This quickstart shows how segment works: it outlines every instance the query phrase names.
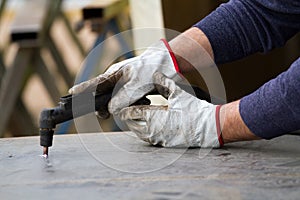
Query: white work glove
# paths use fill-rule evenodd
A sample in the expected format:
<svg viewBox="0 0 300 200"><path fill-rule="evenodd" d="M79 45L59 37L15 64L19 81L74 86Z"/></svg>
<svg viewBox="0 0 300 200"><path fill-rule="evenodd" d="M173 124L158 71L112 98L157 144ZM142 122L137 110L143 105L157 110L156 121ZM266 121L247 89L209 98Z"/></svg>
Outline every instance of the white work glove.
<svg viewBox="0 0 300 200"><path fill-rule="evenodd" d="M158 92L168 100L168 106L153 106L149 105L133 106L127 107L122 109L119 114L121 120L127 124L128 128L136 134L141 139L151 144L166 147L202 147L206 148L211 147L217 148L223 145L223 140L221 136L219 121L219 111L220 107L199 99L191 95L178 87L174 81L166 77L157 71L152 78Z"/></svg>
<svg viewBox="0 0 300 200"><path fill-rule="evenodd" d="M112 65L105 73L100 75L97 77L74 86L69 91L69 93L76 94L87 91L96 91L100 93L104 93L111 92L118 82L121 87L113 97L109 104L109 112L116 115L121 109L128 106L141 98L154 89L154 86L152 82L152 77L154 72L158 71L170 78L175 79L180 79L180 75L177 75L178 67L175 57L168 44L165 40L160 40L159 42L150 47L141 55Z"/></svg>

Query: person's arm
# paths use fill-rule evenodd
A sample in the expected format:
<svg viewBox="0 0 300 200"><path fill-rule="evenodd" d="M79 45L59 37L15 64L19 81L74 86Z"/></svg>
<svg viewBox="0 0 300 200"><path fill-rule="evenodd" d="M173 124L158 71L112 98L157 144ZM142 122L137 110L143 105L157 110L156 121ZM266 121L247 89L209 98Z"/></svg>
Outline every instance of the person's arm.
<svg viewBox="0 0 300 200"><path fill-rule="evenodd" d="M113 87L122 76L127 82L126 87L122 87L122 96L119 91L110 102L109 107L110 113L118 114L120 109L126 109L130 112L131 108L125 107L128 103L123 100L136 100L153 89L154 85L148 84L147 87L141 87L148 83L152 83L151 80L154 73L160 71L168 77L176 77L176 72L182 72L189 71L192 65L210 66L212 58L219 63L220 62L236 59L240 56L244 56L257 50L256 48L270 43L259 43L258 47L250 42L250 46L246 44L246 47L251 47L251 51L244 51L240 48L243 43L242 38L236 39L234 36L239 34L238 31L245 31L242 29L239 30L235 29L240 16L235 18L226 13L222 16L218 16L217 10L195 27L188 30L170 42L171 49L165 45L159 49L152 47L150 52L146 51L143 56L138 57L133 60L118 64L110 70L91 81L85 82L70 89L71 93L75 94L87 88L91 88L104 89L108 81ZM223 134L225 138L225 142L247 140L257 138L252 133L256 133L255 129L251 128L255 121L254 114L246 111L252 107L247 107L247 103L243 104L245 98L243 98L237 108L235 103L226 104L222 108L221 118L224 118ZM196 115L206 115L203 117L198 117L197 119L206 121L210 130L215 129L215 120L211 119L213 116L205 112L201 112ZM278 38L279 42L274 44L280 44L293 34L296 30L289 26L285 31L283 40ZM255 107L257 113L262 112L267 114L268 108L264 102L265 107ZM187 96L187 100L194 102L202 108L205 103L197 103L197 100ZM286 0L283 5L295 5L294 1ZM177 98L178 102L174 102L172 97L172 102L175 106L181 103L187 103ZM278 100L282 109L284 105L281 100L285 100L283 95ZM235 1L239 5L244 5L244 1L238 1L236 0L226 5L230 5ZM273 87L273 93L268 98L274 97L276 94ZM236 112L223 112L230 108ZM215 113L214 107L210 106L211 113ZM175 53L176 59L173 59L173 55L170 49ZM280 82L277 82L276 87L280 89ZM201 127L196 127L197 123L193 123L196 129L201 129ZM149 123L148 125L155 127L155 123ZM241 14L246 11L240 7ZM250 2L259 4L259 0ZM179 70L176 62L173 61L177 59L179 66ZM223 5L222 9L228 11L229 7L225 9ZM255 41L256 38L251 37L251 41ZM139 90L139 94L132 93ZM276 129L276 127L271 126L272 130ZM210 146L210 143L205 143L206 146ZM293 93L297 98L299 94ZM186 130L192 131L188 126ZM133 122L129 119L133 116L128 116L129 121ZM259 100L259 98L254 97L253 99ZM214 141L216 138L216 134L214 134ZM286 90L279 90L283 93ZM233 26L228 22L233 22ZM216 27L221 28L221 32ZM270 28L270 33L274 34ZM247 120L246 115L250 116ZM282 3L284 1L275 1ZM158 61L153 63L154 59ZM170 117L164 115L161 117ZM137 78L142 76L143 79ZM231 35L234 31L235 35ZM185 64L188 60L189 64ZM149 64L154 67L147 66ZM240 42L237 45L236 41ZM243 52L237 55L236 53ZM284 111L289 111L289 108ZM205 131L208 128L204 127ZM225 21L227 23L220 23ZM176 69L174 71L174 64ZM150 121L155 118L151 118Z"/></svg>
<svg viewBox="0 0 300 200"><path fill-rule="evenodd" d="M228 103L222 106L220 110L220 122L223 140L224 140L224 144L232 142L250 140L261 139L251 132L242 119L239 110L239 106L240 100L234 102ZM199 44L213 60L214 56L211 44L207 37L199 28L194 27L189 29L182 34L185 38L189 38ZM190 48L182 46L186 44L176 38L170 42L170 46L175 53L178 64L182 73L188 72L193 69L194 65L193 67L187 60L182 58L182 56L177 56L183 54L187 57L189 56L184 51Z"/></svg>
<svg viewBox="0 0 300 200"><path fill-rule="evenodd" d="M183 74L187 72L192 71L196 67L199 71L203 67L209 66L209 64L201 64L205 58L209 62L213 62L214 56L213 50L210 42L207 37L200 28L192 27L181 34L169 42L171 49L174 53L179 67L179 71Z"/></svg>
<svg viewBox="0 0 300 200"><path fill-rule="evenodd" d="M166 98L168 102L168 106L143 105L126 107L121 110L119 114L120 119L127 124L128 128L135 133L141 139L153 145L157 145L165 147L202 147L207 148L211 147L216 148L221 147L227 143L239 141L252 140L264 138L269 139L279 136L289 131L300 129L300 108L299 104L300 94L300 66L296 61L289 71L282 74L277 78L267 83L256 92L244 98L240 101L231 102L221 106L212 104L197 98L186 92L176 85L176 83L159 72L155 72L153 76L153 82L158 92ZM258 92L266 92L265 101L260 102L264 96L257 96ZM278 86L286 87L286 89L282 89L277 93ZM279 80L284 80L285 84L281 84ZM276 88L267 88L274 84ZM248 100L253 102L247 102Z"/></svg>
<svg viewBox="0 0 300 200"><path fill-rule="evenodd" d="M242 119L241 114L240 116L239 108L240 100L239 100L226 104L221 107L220 114L220 122L223 140L225 144L238 141L256 140L261 138L255 135L246 125Z"/></svg>
<svg viewBox="0 0 300 200"><path fill-rule="evenodd" d="M242 1L234 0L229 3L223 5L203 20L198 23L195 27L185 31L182 35L190 38L200 44L210 56L213 59L218 63L228 62L248 55L258 51L266 52L275 47L283 45L287 39L288 39L298 31L300 26L299 20L300 16L297 13L297 1L275 1L271 2L263 1ZM279 136L287 132L300 129L300 110L298 101L300 98L300 82L298 77L300 77L300 61L296 61L289 70L273 80L267 83L255 92L241 99L241 101L232 102L223 106L220 113L223 126L222 132L225 143L236 141L264 138L268 139ZM184 47L177 37L175 40L170 42L172 49L182 55L187 54L189 49ZM180 56L176 56L182 73L192 70L193 66ZM278 7L279 4L283 5Z"/></svg>
<svg viewBox="0 0 300 200"><path fill-rule="evenodd" d="M208 54L217 64L229 62L242 58L257 52L267 52L276 47L282 46L289 39L300 30L300 12L299 14L300 0L278 0L274 1L264 0L254 0L250 1L238 0L232 0L227 3L223 4L214 11L185 32L174 39L170 43L171 48L177 55L178 63L182 73L190 71L193 67L190 61L193 61L194 57L199 58L207 56L199 54ZM206 52L201 52L201 49L192 42L190 40L198 43ZM186 59L179 58L186 57Z"/></svg>
<svg viewBox="0 0 300 200"><path fill-rule="evenodd" d="M249 1L241 0L232 0L227 3L223 4L210 14L196 24L195 27L199 28L206 36L210 41L214 54L216 64L230 62L244 57L257 52L267 52L276 47L282 46L289 39L300 30L300 14L299 12L300 0L277 0L273 1L265 0L253 0Z"/></svg>
<svg viewBox="0 0 300 200"><path fill-rule="evenodd" d="M247 127L258 136L267 139L271 139L292 131L300 130L300 58L298 58L291 66L288 70L280 74L280 75L266 83L256 91L242 98L239 106L240 114Z"/></svg>

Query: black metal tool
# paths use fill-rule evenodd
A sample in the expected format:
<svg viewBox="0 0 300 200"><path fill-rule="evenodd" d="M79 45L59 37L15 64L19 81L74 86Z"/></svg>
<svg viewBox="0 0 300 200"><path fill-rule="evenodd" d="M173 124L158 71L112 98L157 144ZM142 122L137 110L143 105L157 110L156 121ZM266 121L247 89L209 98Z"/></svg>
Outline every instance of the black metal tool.
<svg viewBox="0 0 300 200"><path fill-rule="evenodd" d="M108 103L112 97L112 93L102 94L89 93L85 92L80 94L74 95L68 95L60 98L59 104L56 108L45 109L41 112L39 121L40 135L40 145L43 146L43 152L44 156L48 157L48 148L52 146L53 136L56 125L90 113L97 111L103 111L108 113L107 108ZM182 89L198 98L206 101L211 102L210 95L201 89L197 87L183 84L178 84ZM151 103L150 100L144 97L131 105L148 105ZM71 106L75 102L77 106ZM155 95L155 92L150 93Z"/></svg>
<svg viewBox="0 0 300 200"><path fill-rule="evenodd" d="M43 153L46 157L48 154L48 148L52 146L53 136L56 125L93 112L100 110L107 110L107 106L110 99L111 99L112 93L104 94L82 93L77 95L71 96L73 95L68 95L60 98L59 106L54 108L45 109L41 112L39 121L40 135L40 145L43 146ZM136 105L149 105L151 102L145 96L133 104ZM72 105L75 101L76 105L76 108L73 108ZM92 106L94 102L94 106Z"/></svg>

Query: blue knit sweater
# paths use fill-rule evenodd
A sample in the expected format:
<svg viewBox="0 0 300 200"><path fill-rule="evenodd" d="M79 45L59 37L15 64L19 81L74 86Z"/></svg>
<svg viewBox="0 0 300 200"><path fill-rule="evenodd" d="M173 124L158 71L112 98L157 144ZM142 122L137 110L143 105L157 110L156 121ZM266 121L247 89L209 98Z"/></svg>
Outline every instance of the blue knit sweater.
<svg viewBox="0 0 300 200"><path fill-rule="evenodd" d="M195 25L203 31L207 36L212 46L215 58L217 64L224 63L236 60L257 52L267 52L276 47L282 46L289 39L300 30L300 0L232 0L227 3L223 4L213 12ZM242 98L240 104L240 113L243 120L250 130L258 136L263 138L270 139L284 134L288 132L300 129L300 58L298 58L290 67L287 71L281 74L276 78L268 82L253 93Z"/></svg>

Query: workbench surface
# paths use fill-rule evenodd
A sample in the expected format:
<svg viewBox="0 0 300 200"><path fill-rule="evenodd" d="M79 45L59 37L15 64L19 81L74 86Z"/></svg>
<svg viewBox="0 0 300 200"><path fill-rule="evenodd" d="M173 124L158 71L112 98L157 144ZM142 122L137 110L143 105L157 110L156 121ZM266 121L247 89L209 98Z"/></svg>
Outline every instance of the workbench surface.
<svg viewBox="0 0 300 200"><path fill-rule="evenodd" d="M6 200L13 199L85 199L218 199L299 199L300 193L300 136L287 135L270 141L241 142L228 145L221 149L173 149L153 147L138 139L131 132L109 133L61 135L54 136L54 145L50 150L50 155L48 160L40 156L42 150L39 144L39 137L14 138L0 139L0 199Z"/></svg>

